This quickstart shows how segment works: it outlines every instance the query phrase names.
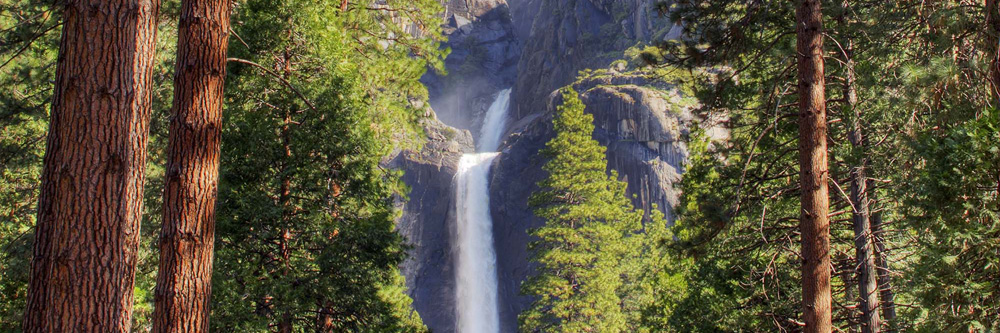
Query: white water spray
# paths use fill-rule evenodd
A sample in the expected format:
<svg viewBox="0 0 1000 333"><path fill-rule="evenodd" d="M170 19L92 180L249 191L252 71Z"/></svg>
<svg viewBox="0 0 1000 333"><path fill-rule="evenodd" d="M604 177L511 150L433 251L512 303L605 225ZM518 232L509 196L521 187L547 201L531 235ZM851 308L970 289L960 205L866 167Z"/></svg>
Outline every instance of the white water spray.
<svg viewBox="0 0 1000 333"><path fill-rule="evenodd" d="M496 99L489 108L481 130L476 154L466 154L461 157L456 176L457 244L458 248L457 269L457 328L460 333L492 333L499 332L499 319L497 290L496 257L493 246L492 221L489 209L489 187L488 176L493 159L500 154L495 152L505 129L510 88L500 92Z"/></svg>
<svg viewBox="0 0 1000 333"><path fill-rule="evenodd" d="M511 89L505 89L500 92L489 108L480 131L480 137L477 143L477 152L494 152L498 149L502 135L506 126L507 114L507 110L509 106L509 100Z"/></svg>

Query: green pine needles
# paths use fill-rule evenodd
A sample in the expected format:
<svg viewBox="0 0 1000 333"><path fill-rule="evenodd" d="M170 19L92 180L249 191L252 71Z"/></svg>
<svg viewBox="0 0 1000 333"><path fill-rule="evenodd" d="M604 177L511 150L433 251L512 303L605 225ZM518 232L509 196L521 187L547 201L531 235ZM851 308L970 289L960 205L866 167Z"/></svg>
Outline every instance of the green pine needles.
<svg viewBox="0 0 1000 333"><path fill-rule="evenodd" d="M546 225L530 232L538 240L528 245L534 255L532 260L538 264L538 272L522 285L522 292L537 298L530 309L522 313L519 318L521 330L529 332L620 332L647 328L642 325L642 312L658 302L653 296L661 277L669 277L662 262L666 258L659 244L670 237L662 214L656 210L644 231L641 210L636 210L626 196L626 183L617 180L617 172L606 173L607 165L604 147L591 137L594 130L593 116L584 113L584 105L572 88L562 90L564 104L559 106L553 122L556 137L547 143L543 154L551 159L543 168L550 176L538 184L541 190L533 194L529 201L536 215L546 220Z"/></svg>

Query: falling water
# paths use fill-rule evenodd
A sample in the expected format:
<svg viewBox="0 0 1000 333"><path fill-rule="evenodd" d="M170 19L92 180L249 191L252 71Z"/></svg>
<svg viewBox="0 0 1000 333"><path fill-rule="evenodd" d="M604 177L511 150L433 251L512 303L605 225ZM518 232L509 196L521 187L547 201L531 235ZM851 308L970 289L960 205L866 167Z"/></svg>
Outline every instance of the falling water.
<svg viewBox="0 0 1000 333"><path fill-rule="evenodd" d="M499 319L497 294L496 255L493 247L492 222L489 207L489 189L488 176L493 159L500 154L495 152L505 128L510 89L501 91L489 109L480 132L476 154L464 154L460 161L456 178L456 206L458 218L457 235L458 256L457 265L457 307L458 331L464 333L494 333L499 331Z"/></svg>
<svg viewBox="0 0 1000 333"><path fill-rule="evenodd" d="M509 104L509 100L511 89L505 89L499 93L495 100L491 105L488 111L480 131L480 137L477 143L477 152L493 152L497 150L501 138L506 126L507 111Z"/></svg>

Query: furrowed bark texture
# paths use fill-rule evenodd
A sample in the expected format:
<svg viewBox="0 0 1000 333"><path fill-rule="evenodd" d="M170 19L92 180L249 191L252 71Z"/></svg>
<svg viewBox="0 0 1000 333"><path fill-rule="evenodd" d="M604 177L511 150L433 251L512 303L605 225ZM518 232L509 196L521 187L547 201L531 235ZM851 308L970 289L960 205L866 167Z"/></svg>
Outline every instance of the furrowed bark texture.
<svg viewBox="0 0 1000 333"><path fill-rule="evenodd" d="M153 332L208 332L215 222L215 212L219 167L223 96L231 7L230 0L183 0L179 25L173 107L170 125L166 182L163 197L163 223L159 242L160 257L156 288Z"/></svg>
<svg viewBox="0 0 1000 333"><path fill-rule="evenodd" d="M27 305L22 325L25 332L128 332L130 327L145 173L146 149L151 108L151 87L157 17L160 5L158 0L102 1L92 0L69 0L64 2L63 27L42 178Z"/></svg>
<svg viewBox="0 0 1000 333"><path fill-rule="evenodd" d="M802 210L800 220L803 259L802 274L803 301L802 306L805 332L830 332L832 327L830 275L831 271L829 235L828 163L826 139L827 135L822 25L821 5L819 0L799 0L796 16L799 108L799 155Z"/></svg>

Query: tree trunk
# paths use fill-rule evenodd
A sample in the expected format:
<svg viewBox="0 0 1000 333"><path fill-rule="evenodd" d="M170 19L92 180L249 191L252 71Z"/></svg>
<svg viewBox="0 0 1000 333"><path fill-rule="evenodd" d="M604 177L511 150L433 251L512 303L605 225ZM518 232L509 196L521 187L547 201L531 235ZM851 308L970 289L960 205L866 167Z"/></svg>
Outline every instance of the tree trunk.
<svg viewBox="0 0 1000 333"><path fill-rule="evenodd" d="M295 209L291 201L291 179L289 167L292 163L291 159L292 155L291 146L291 127L292 119L290 110L285 110L282 126L280 132L280 137L284 152L282 164L282 170L280 178L279 201L282 207L282 220L285 221L280 242L280 254L283 266L282 275L287 277L290 267L290 243L292 239L292 233L289 227L291 219ZM278 325L278 329L280 333L291 333L294 327L293 320L293 315L286 309L282 316ZM290 66L291 58L286 48L283 58L283 77L287 80L291 78L291 68Z"/></svg>
<svg viewBox="0 0 1000 333"><path fill-rule="evenodd" d="M50 127L44 161L27 305L22 325L24 332L128 332L130 328L139 238L149 121L151 112L151 83L155 49L156 20L160 6L158 0L107 1L88 0L67 0L63 13L63 29L51 110Z"/></svg>
<svg viewBox="0 0 1000 333"><path fill-rule="evenodd" d="M796 13L799 110L799 154L801 193L801 207L800 228L802 240L802 284L804 332L830 332L832 328L830 275L831 271L829 235L828 163L826 138L827 134L821 5L819 0L800 0Z"/></svg>
<svg viewBox="0 0 1000 333"><path fill-rule="evenodd" d="M292 333L294 328L293 324L292 315L288 312L284 312L282 316L281 320L278 324L278 333Z"/></svg>
<svg viewBox="0 0 1000 333"><path fill-rule="evenodd" d="M845 68L844 81L844 105L845 113L852 116L852 128L849 134L849 139L853 156L857 159L850 170L850 201L852 205L854 237L858 277L858 287L860 298L859 308L861 312L861 333L879 333L881 325L878 310L879 302L872 244L869 199L868 195L866 171L868 167L861 114L857 106L858 100L855 82L856 74L853 59L853 41L848 37L842 44L844 49L840 53ZM849 3L844 1L844 13L849 12ZM840 17L842 27L846 22L846 17Z"/></svg>
<svg viewBox="0 0 1000 333"><path fill-rule="evenodd" d="M875 252L874 258L877 269L877 279L881 300L883 317L888 326L887 332L894 332L896 315L894 299L895 295L891 283L891 279L890 270L888 264L888 254L884 234L881 213L876 212L872 214L872 223L871 227ZM868 188L874 188L874 182L869 178L868 183Z"/></svg>
<svg viewBox="0 0 1000 333"><path fill-rule="evenodd" d="M853 292L851 285L854 281L853 279L855 271L855 267L849 263L851 263L850 258L843 259L844 266L841 270L841 278L844 283L845 289L845 299L848 301L854 301L856 298ZM849 307L847 307L847 317L849 324L845 331L849 333L857 333L857 328L855 324L855 318L853 310Z"/></svg>
<svg viewBox="0 0 1000 333"><path fill-rule="evenodd" d="M990 74L991 87L993 94L993 98L992 102L994 107L1000 107L1000 5L997 0L986 0L987 45L992 59Z"/></svg>
<svg viewBox="0 0 1000 333"><path fill-rule="evenodd" d="M861 165L853 167L851 171L851 200L854 208L853 217L853 224L855 235L854 243L856 252L858 277L858 288L861 301L859 305L861 312L861 333L880 333L881 321L878 310L879 300L877 277L872 249L870 226L870 217L869 202L867 194L865 168L862 161Z"/></svg>
<svg viewBox="0 0 1000 333"><path fill-rule="evenodd" d="M183 0L178 32L177 58L165 185L163 200L163 223L159 242L160 257L156 291L153 332L208 332L208 326L214 240L215 209L219 167L223 94L231 7L229 0L209 0L205 1Z"/></svg>
<svg viewBox="0 0 1000 333"><path fill-rule="evenodd" d="M317 326L316 333L330 333L334 332L334 323L332 309L332 302L328 301L320 301L317 319Z"/></svg>

